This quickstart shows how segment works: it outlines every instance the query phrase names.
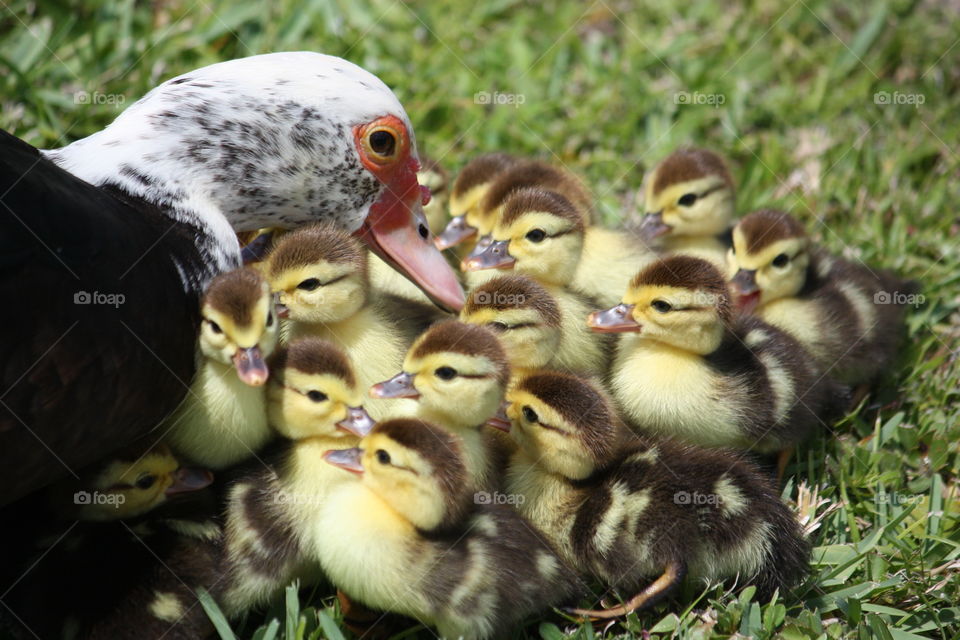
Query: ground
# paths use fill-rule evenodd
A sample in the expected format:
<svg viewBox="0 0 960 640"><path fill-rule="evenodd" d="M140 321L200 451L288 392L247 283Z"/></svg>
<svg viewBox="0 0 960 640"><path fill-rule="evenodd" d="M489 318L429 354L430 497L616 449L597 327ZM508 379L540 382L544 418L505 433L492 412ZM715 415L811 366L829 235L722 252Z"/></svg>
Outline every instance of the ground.
<svg viewBox="0 0 960 640"><path fill-rule="evenodd" d="M751 589L738 593L692 585L670 602L605 631L552 614L517 632L518 637L641 637L868 638L960 638L960 494L957 487L960 306L960 155L960 48L957 0L836 4L825 0L735 3L525 2L514 0L405 2L401 0L229 2L197 0L46 2L7 0L0 9L0 125L39 147L59 146L95 131L159 81L210 62L270 51L308 49L344 56L377 74L395 90L414 123L420 148L454 171L479 152L502 149L562 163L584 176L596 193L609 225L637 219L637 189L650 166L680 144L706 145L727 155L739 186L738 207L743 213L767 205L792 211L832 251L904 273L922 284L924 300L908 316L909 340L900 364L856 411L799 450L782 493L805 517L815 546L809 582L772 602L753 602ZM292 593L288 600L234 628L240 637L338 637L336 603L324 594Z"/></svg>

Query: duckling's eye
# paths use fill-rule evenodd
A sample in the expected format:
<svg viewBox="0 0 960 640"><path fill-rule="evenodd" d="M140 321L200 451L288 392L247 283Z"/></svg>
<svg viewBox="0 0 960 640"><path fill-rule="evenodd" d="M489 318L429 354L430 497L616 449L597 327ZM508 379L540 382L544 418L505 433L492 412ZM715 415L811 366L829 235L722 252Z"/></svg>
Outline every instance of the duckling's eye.
<svg viewBox="0 0 960 640"><path fill-rule="evenodd" d="M655 300L651 303L651 307L660 313L666 313L672 310L672 306L664 300Z"/></svg>
<svg viewBox="0 0 960 640"><path fill-rule="evenodd" d="M273 313L268 313L267 319L266 322L266 326L269 327L273 326L274 320Z"/></svg>
<svg viewBox="0 0 960 640"><path fill-rule="evenodd" d="M319 279L315 278L310 278L303 281L297 285L297 288L303 290L308 291L312 291L317 289L321 284Z"/></svg>
<svg viewBox="0 0 960 640"><path fill-rule="evenodd" d="M529 406L525 406L521 409L525 420L532 423L538 423L538 414Z"/></svg>
<svg viewBox="0 0 960 640"><path fill-rule="evenodd" d="M141 476L136 480L135 485L137 488L145 490L153 486L156 480L156 476L150 474L146 474Z"/></svg>
<svg viewBox="0 0 960 640"><path fill-rule="evenodd" d="M384 450L381 449L376 451L375 455L378 462L384 465L390 464L391 458L389 454Z"/></svg>
<svg viewBox="0 0 960 640"><path fill-rule="evenodd" d="M325 401L328 399L327 395L317 390L311 390L306 393L307 397L313 402L317 403Z"/></svg>
<svg viewBox="0 0 960 640"><path fill-rule="evenodd" d="M678 204L682 206L687 207L692 206L696 201L698 197L696 193L688 193L681 196L678 200Z"/></svg>
<svg viewBox="0 0 960 640"><path fill-rule="evenodd" d="M387 157L393 155L396 144L396 139L394 135L388 131L382 129L374 131L370 134L369 139L370 148L379 155Z"/></svg>
<svg viewBox="0 0 960 640"><path fill-rule="evenodd" d="M783 252L775 257L772 263L774 267L781 268L785 267L789 263L790 259L788 255Z"/></svg>
<svg viewBox="0 0 960 640"><path fill-rule="evenodd" d="M526 234L526 238L531 241L537 243L543 241L546 237L546 232L543 230L538 228L530 231Z"/></svg>
<svg viewBox="0 0 960 640"><path fill-rule="evenodd" d="M457 371L451 367L447 366L443 366L435 369L435 375L439 378L443 380L450 380L457 376Z"/></svg>
<svg viewBox="0 0 960 640"><path fill-rule="evenodd" d="M220 334L223 332L221 327L215 322L211 320L207 320L209 326L211 330L215 334Z"/></svg>
<svg viewBox="0 0 960 640"><path fill-rule="evenodd" d="M491 329L496 332L501 333L507 331L509 327L505 323L499 322L493 322L486 325Z"/></svg>

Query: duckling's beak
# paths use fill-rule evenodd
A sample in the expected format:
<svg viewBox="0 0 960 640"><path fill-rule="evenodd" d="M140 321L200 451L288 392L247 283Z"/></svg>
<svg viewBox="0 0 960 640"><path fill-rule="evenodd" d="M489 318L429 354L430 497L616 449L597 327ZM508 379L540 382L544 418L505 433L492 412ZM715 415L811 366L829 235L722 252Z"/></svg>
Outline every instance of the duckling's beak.
<svg viewBox="0 0 960 640"><path fill-rule="evenodd" d="M284 304L280 302L280 292L273 293L273 299L274 307L278 318L289 318L289 308Z"/></svg>
<svg viewBox="0 0 960 640"><path fill-rule="evenodd" d="M464 214L452 218L441 233L434 238L434 243L438 250L444 250L455 246L475 235L478 230L466 222Z"/></svg>
<svg viewBox="0 0 960 640"><path fill-rule="evenodd" d="M411 373L401 372L390 379L376 384L371 387L369 391L370 396L374 398L407 398L416 399L420 397L420 394L414 386L414 377Z"/></svg>
<svg viewBox="0 0 960 640"><path fill-rule="evenodd" d="M506 412L509 405L507 402L502 402L496 413L487 420L485 424L490 427L509 433L511 429L511 421Z"/></svg>
<svg viewBox="0 0 960 640"><path fill-rule="evenodd" d="M265 232L255 238L248 244L241 249L241 256L244 265L262 261L264 258L271 244L273 236L273 232Z"/></svg>
<svg viewBox="0 0 960 640"><path fill-rule="evenodd" d="M748 270L740 268L736 273L731 282L734 288L735 293L740 296L747 296L758 292L759 288L756 282L756 270Z"/></svg>
<svg viewBox="0 0 960 640"><path fill-rule="evenodd" d="M241 380L245 383L251 386L260 386L264 384L268 378L269 372L259 347L255 346L248 348L239 348L233 357L233 363Z"/></svg>
<svg viewBox="0 0 960 640"><path fill-rule="evenodd" d="M587 319L587 324L595 333L641 332L641 326L633 317L632 313L634 305L621 304L606 310L592 312Z"/></svg>
<svg viewBox="0 0 960 640"><path fill-rule="evenodd" d="M463 260L461 265L464 271L474 271L493 268L506 269L514 268L516 260L509 252L509 240L492 241L482 249L479 243L473 252Z"/></svg>
<svg viewBox="0 0 960 640"><path fill-rule="evenodd" d="M673 227L664 223L662 217L662 211L654 213L647 213L642 220L639 230L640 234L644 240L651 241L669 232Z"/></svg>
<svg viewBox="0 0 960 640"><path fill-rule="evenodd" d="M357 234L379 256L422 289L433 302L445 310L458 312L464 303L464 293L451 267L434 245L421 207L429 202L429 189L419 187L416 177L417 162L412 157L408 167L394 173L386 184L380 199L371 206L368 214Z"/></svg>
<svg viewBox="0 0 960 640"><path fill-rule="evenodd" d="M180 467L172 474L173 480L172 484L165 490L165 494L168 498L173 495L195 491L202 489L210 485L214 479L213 473L205 469L185 467Z"/></svg>
<svg viewBox="0 0 960 640"><path fill-rule="evenodd" d="M336 424L337 427L342 429L353 435L361 438L366 436L372 429L375 425L374 421L368 414L362 406L356 407L347 407L347 417Z"/></svg>
<svg viewBox="0 0 960 640"><path fill-rule="evenodd" d="M323 455L324 460L332 465L350 472L358 474L362 474L364 471L361 461L364 450L358 447L338 450L328 450Z"/></svg>

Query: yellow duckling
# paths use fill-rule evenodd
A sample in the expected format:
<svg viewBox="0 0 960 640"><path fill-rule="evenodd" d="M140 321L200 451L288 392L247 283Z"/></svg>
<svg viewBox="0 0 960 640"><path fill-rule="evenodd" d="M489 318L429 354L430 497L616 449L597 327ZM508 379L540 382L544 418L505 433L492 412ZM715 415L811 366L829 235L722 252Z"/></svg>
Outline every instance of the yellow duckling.
<svg viewBox="0 0 960 640"><path fill-rule="evenodd" d="M312 536L313 516L329 495L346 477L322 462L326 450L355 446L374 425L361 405L363 394L347 356L332 343L310 336L293 342L277 352L271 362L274 369L268 388L270 422L289 441L267 468L260 468L235 483L230 489L226 509L225 561L227 569L220 599L226 614L234 617L270 599L296 578L307 584L316 582L322 575L305 554L301 540Z"/></svg>
<svg viewBox="0 0 960 640"><path fill-rule="evenodd" d="M511 370L511 385L519 378L543 368L556 368L555 360L563 337L561 311L555 300L544 287L529 277L520 275L506 275L497 277L470 291L459 317L464 322L487 327L496 333L508 357Z"/></svg>
<svg viewBox="0 0 960 640"><path fill-rule="evenodd" d="M583 319L597 302L569 286L577 269L583 244L584 218L571 202L558 193L542 189L526 188L514 192L504 205L492 241L484 250L469 257L464 264L467 269L478 270L508 270L531 277L541 283L560 307L562 339L557 352L556 364L567 369L601 375L608 366L610 342L596 339L583 323Z"/></svg>
<svg viewBox="0 0 960 640"><path fill-rule="evenodd" d="M277 344L279 326L268 284L259 273L248 267L219 275L210 282L201 302L201 326L198 340L197 371L186 398L169 420L165 439L177 456L215 470L227 468L255 454L272 436L267 420L263 385L269 376L265 361Z"/></svg>
<svg viewBox="0 0 960 640"><path fill-rule="evenodd" d="M688 576L705 581L736 579L739 584L755 584L759 601L767 601L778 588L781 595L807 573L809 547L794 516L781 501L770 482L731 452L707 450L665 442L647 442L634 439L620 422L607 396L586 381L566 374L547 372L531 375L509 393L511 430L519 446L508 472L508 491L524 496L517 509L545 533L563 558L585 575L595 577L608 586L632 595L622 606L601 610L574 610L581 615L610 618L653 605Z"/></svg>
<svg viewBox="0 0 960 640"><path fill-rule="evenodd" d="M485 328L450 320L435 325L416 341L407 354L402 371L390 379L373 386L369 393L376 398L410 398L418 401L416 417L435 423L461 438L468 474L468 482L474 490L495 489L498 483L501 452L491 434L483 429L485 423L496 414L502 402L510 374L506 353L495 335Z"/></svg>
<svg viewBox="0 0 960 640"><path fill-rule="evenodd" d="M507 637L525 618L574 597L579 591L575 576L537 531L509 506L470 495L460 441L449 432L419 420L400 419L379 423L357 448L327 452L326 461L353 474L352 481L338 489L323 506L323 535L317 537L315 551L328 578L348 595L370 607L407 615L437 629L441 638L470 640Z"/></svg>
<svg viewBox="0 0 960 640"><path fill-rule="evenodd" d="M485 226L483 222L485 211L481 211L481 204L490 186L505 170L518 163L518 159L506 153L491 153L478 156L465 165L454 182L449 199L449 211L451 219L435 239L435 244L441 251L476 239L479 227ZM474 242L468 242L468 249L472 248Z"/></svg>
<svg viewBox="0 0 960 640"><path fill-rule="evenodd" d="M724 266L726 250L729 245L728 233L734 216L735 192L734 182L723 158L707 149L684 148L674 152L657 165L645 185L645 205L647 213L641 227L641 234L648 243L658 243L667 254L681 254L704 258L720 268Z"/></svg>
<svg viewBox="0 0 960 640"><path fill-rule="evenodd" d="M614 395L629 418L641 429L706 447L732 447L767 453L788 449L834 412L843 393L830 378L822 375L811 357L794 338L756 318L732 318L729 294L722 276L708 261L686 256L672 256L638 273L619 306L589 315L588 324L599 332L627 332L619 342L610 381Z"/></svg>
<svg viewBox="0 0 960 640"><path fill-rule="evenodd" d="M765 321L791 334L805 346L825 372L841 381L854 385L871 381L889 368L900 344L906 303L915 299L916 283L905 281L888 272L854 264L829 254L811 243L802 225L786 213L773 210L761 210L744 217L733 230L734 246L728 254L729 274L738 305L743 311L755 313Z"/></svg>
<svg viewBox="0 0 960 640"><path fill-rule="evenodd" d="M400 329L382 309L370 291L368 272L367 253L356 239L334 226L317 225L284 235L268 256L268 276L272 290L276 293L286 320L284 332L287 342L310 336L332 341L346 352L357 373L359 386L364 389L392 375L401 367L406 349L406 343ZM373 400L366 408L375 419L381 419L390 412L394 415L407 415L416 408L411 402L389 403Z"/></svg>

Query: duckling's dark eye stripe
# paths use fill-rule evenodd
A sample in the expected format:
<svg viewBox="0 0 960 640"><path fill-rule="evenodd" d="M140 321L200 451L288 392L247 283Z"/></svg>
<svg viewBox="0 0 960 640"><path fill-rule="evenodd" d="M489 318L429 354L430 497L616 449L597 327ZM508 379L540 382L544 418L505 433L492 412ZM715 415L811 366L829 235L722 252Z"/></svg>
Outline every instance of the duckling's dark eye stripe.
<svg viewBox="0 0 960 640"><path fill-rule="evenodd" d="M546 423L541 420L538 420L537 425L545 429L555 431L562 434L566 436L571 435L565 430L560 428Z"/></svg>
<svg viewBox="0 0 960 640"><path fill-rule="evenodd" d="M538 323L534 322L527 322L525 323L520 323L512 325L504 325L506 330L511 330L538 326Z"/></svg>
<svg viewBox="0 0 960 640"><path fill-rule="evenodd" d="M703 198L719 190L723 189L727 185L721 184L712 187L698 194L698 198Z"/></svg>
<svg viewBox="0 0 960 640"><path fill-rule="evenodd" d="M341 275L326 282L322 282L319 286L328 286L335 283L340 281L346 278L351 274L346 273Z"/></svg>

